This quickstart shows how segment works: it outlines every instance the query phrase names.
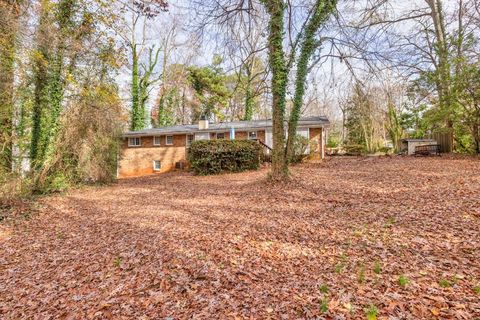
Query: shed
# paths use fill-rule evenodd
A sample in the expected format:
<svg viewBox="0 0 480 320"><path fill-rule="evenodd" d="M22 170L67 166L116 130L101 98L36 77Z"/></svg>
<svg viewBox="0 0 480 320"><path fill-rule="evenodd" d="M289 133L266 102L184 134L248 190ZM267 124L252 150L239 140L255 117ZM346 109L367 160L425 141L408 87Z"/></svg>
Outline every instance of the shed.
<svg viewBox="0 0 480 320"><path fill-rule="evenodd" d="M401 148L402 151L407 152L408 155L412 155L415 154L415 147L417 146L428 145L437 144L436 140L432 139L414 139L409 138L405 139L401 139L402 143Z"/></svg>

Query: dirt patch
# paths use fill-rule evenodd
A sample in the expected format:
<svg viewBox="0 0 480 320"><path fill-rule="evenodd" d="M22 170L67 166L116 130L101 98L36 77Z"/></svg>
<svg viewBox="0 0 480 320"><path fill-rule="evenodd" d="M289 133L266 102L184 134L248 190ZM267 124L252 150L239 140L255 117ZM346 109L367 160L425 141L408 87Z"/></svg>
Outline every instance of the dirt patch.
<svg viewBox="0 0 480 320"><path fill-rule="evenodd" d="M44 209L29 221L4 228L0 237L0 319L34 318L101 319L215 318L364 319L366 312L378 313L378 319L474 319L480 316L480 295L476 291L480 282L480 165L479 159L393 157L389 158L337 158L321 163L299 165L292 168L294 178L290 184L272 186L265 181L266 170L237 174L203 177L175 173L121 181L113 186L78 190L68 195L48 197L41 200Z"/></svg>

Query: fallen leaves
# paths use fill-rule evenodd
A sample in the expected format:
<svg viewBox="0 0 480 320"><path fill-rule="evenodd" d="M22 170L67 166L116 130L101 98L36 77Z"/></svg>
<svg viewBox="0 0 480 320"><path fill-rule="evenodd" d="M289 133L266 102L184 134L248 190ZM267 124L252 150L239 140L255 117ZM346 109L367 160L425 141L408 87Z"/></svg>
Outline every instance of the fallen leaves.
<svg viewBox="0 0 480 320"><path fill-rule="evenodd" d="M182 172L121 181L111 186L77 190L68 195L40 199L41 212L18 224L0 223L0 318L167 319L202 318L255 319L259 318L284 319L364 319L368 316L380 319L474 319L480 316L480 264L480 160L473 158L425 158L394 157L386 159L337 158L321 163L299 165L292 168L293 180L288 184L271 185L265 181L266 171L206 177L196 177ZM399 284L400 274L409 281Z"/></svg>

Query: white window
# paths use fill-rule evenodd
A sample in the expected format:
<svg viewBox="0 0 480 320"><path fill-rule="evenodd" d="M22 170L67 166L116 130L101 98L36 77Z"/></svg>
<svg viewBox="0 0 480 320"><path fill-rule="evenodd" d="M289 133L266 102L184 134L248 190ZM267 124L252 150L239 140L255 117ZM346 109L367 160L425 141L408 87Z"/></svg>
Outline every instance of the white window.
<svg viewBox="0 0 480 320"><path fill-rule="evenodd" d="M161 169L161 161L159 160L154 160L153 164L155 172L156 171L157 171Z"/></svg>
<svg viewBox="0 0 480 320"><path fill-rule="evenodd" d="M173 136L171 135L167 135L166 138L166 145L173 145Z"/></svg>
<svg viewBox="0 0 480 320"><path fill-rule="evenodd" d="M187 135L187 138L186 143L187 147L190 147L191 144L194 140L195 136L193 135Z"/></svg>
<svg viewBox="0 0 480 320"><path fill-rule="evenodd" d="M154 136L154 138L153 145L158 146L162 145L161 144L161 137L159 136Z"/></svg>
<svg viewBox="0 0 480 320"><path fill-rule="evenodd" d="M130 147L134 147L141 146L141 138L139 137L132 137L134 138L129 138L128 142L128 146Z"/></svg>
<svg viewBox="0 0 480 320"><path fill-rule="evenodd" d="M225 133L223 132L221 133L216 133L216 139L225 139Z"/></svg>
<svg viewBox="0 0 480 320"><path fill-rule="evenodd" d="M257 132L255 131L251 131L249 132L248 133L248 139L251 140L257 140Z"/></svg>

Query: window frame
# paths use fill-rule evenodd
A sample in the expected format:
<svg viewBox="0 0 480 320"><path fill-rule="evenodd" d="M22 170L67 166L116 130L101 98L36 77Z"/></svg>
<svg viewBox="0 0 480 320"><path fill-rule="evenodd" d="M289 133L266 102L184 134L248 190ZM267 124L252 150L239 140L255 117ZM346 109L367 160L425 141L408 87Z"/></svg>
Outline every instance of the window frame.
<svg viewBox="0 0 480 320"><path fill-rule="evenodd" d="M190 147L192 142L196 141L195 140L195 134L186 134L186 147ZM191 140L189 144L189 136L191 136L193 138L192 141Z"/></svg>
<svg viewBox="0 0 480 320"><path fill-rule="evenodd" d="M166 135L165 138L165 145L170 146L174 145L174 140L173 135ZM171 139L171 143L168 143L168 137L171 137L172 141Z"/></svg>
<svg viewBox="0 0 480 320"><path fill-rule="evenodd" d="M156 146L161 146L161 136L153 136L153 145ZM156 139L158 138L158 143L156 143Z"/></svg>
<svg viewBox="0 0 480 320"><path fill-rule="evenodd" d="M225 132L217 132L215 136L215 139L220 140L225 140L226 138ZM219 138L218 135L221 134L223 135L223 138Z"/></svg>
<svg viewBox="0 0 480 320"><path fill-rule="evenodd" d="M196 132L195 135L195 141L197 141L197 136L199 137L198 141L206 140L210 140L212 139L211 134L211 132L207 132L199 131L201 132ZM205 137L200 137L203 135Z"/></svg>
<svg viewBox="0 0 480 320"><path fill-rule="evenodd" d="M142 142L141 141L141 137L129 137L128 140L128 147L141 147ZM138 138L138 144L132 144L131 141L133 140L137 141Z"/></svg>
<svg viewBox="0 0 480 320"><path fill-rule="evenodd" d="M258 132L256 131L248 131L247 134L247 140L258 140ZM250 135L251 133L255 133L255 138L251 138Z"/></svg>
<svg viewBox="0 0 480 320"><path fill-rule="evenodd" d="M161 169L161 160L153 160L153 170L156 171L160 171ZM159 168L156 167L156 163L158 162L159 164Z"/></svg>

